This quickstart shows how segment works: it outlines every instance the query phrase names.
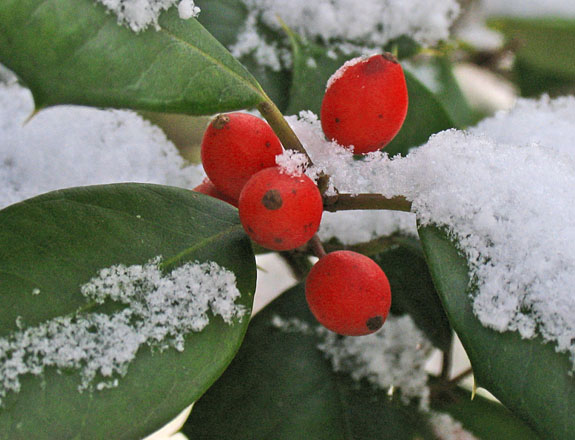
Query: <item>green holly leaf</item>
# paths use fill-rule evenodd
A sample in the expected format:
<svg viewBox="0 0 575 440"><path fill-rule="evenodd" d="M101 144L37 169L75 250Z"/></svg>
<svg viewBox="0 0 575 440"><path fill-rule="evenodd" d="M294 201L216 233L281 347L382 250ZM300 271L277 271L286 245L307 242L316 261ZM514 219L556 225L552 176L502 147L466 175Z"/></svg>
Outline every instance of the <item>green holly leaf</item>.
<svg viewBox="0 0 575 440"><path fill-rule="evenodd" d="M479 439L490 440L494 439L517 440L537 440L541 438L517 417L498 402L477 395L472 398L471 393L463 388L450 389L444 399L439 399L432 405L433 409L441 413L446 413L462 424L463 428Z"/></svg>
<svg viewBox="0 0 575 440"><path fill-rule="evenodd" d="M107 302L95 308L81 292L80 287L97 275L101 269L117 265L141 265L160 255L166 272L187 262L214 262L234 273L241 296L236 302L246 308L246 315L230 324L210 314L209 324L201 331L187 333L183 352L170 347L162 351L142 344L115 388L78 392L81 379L79 369L69 368L59 372L54 367L47 367L43 375L20 375L21 388L19 392L8 391L0 410L0 438L21 439L139 439L161 427L204 393L223 371L235 355L246 331L255 287L255 264L250 242L243 231L235 209L224 203L188 190L157 185L119 184L69 189L50 193L7 207L0 214L0 341L53 320L68 316L85 317L94 312L110 316L119 311L120 303Z"/></svg>
<svg viewBox="0 0 575 440"><path fill-rule="evenodd" d="M396 247L372 257L382 268L388 277L390 283L392 295L392 302L391 311L398 315L409 314L417 325L437 348L447 352L450 348L452 341L452 330L432 281L431 276L423 255L405 246Z"/></svg>
<svg viewBox="0 0 575 440"><path fill-rule="evenodd" d="M575 439L575 421L571 409L575 403L575 379L572 374L573 366L566 354L556 352L552 343L545 344L540 337L528 340L521 338L517 332L500 333L483 326L473 313L470 295L473 294L466 260L444 233L433 227L426 227L419 230L423 246L433 279L450 321L461 341L470 359L478 385L487 389L507 407L534 429L542 438L562 440Z"/></svg>
<svg viewBox="0 0 575 440"><path fill-rule="evenodd" d="M444 108L453 122L455 128L462 129L478 121L463 94L453 73L453 67L451 62L447 56L437 56L417 61L413 61L405 67L431 91Z"/></svg>
<svg viewBox="0 0 575 440"><path fill-rule="evenodd" d="M230 50L235 43L245 26L248 13L247 7L243 2L235 0L199 0L194 3L201 8L201 13L198 17L198 21L219 41ZM261 64L253 54L240 57L240 61L257 80L270 98L281 111L285 109L288 99L291 76L289 70L285 69L275 70ZM269 40L280 43L284 40L284 35L267 28L262 23L258 23L258 28L261 34L266 36Z"/></svg>
<svg viewBox="0 0 575 440"><path fill-rule="evenodd" d="M91 0L7 0L0 3L0 61L18 74L32 92L38 108L59 104L77 104L101 107L114 107L198 115L254 107L265 99L265 95L258 83L244 67L213 37L195 19L181 20L174 8L162 14L159 21L160 30L150 29L137 34L117 23L113 15L106 13L105 8Z"/></svg>
<svg viewBox="0 0 575 440"><path fill-rule="evenodd" d="M543 93L551 93L555 95L571 93L575 90L575 56L572 49L575 42L575 20L555 18L499 18L491 21L490 25L495 29L503 33L506 38L516 49L516 59L514 67L515 80L519 86L523 96L537 96Z"/></svg>
<svg viewBox="0 0 575 440"><path fill-rule="evenodd" d="M332 440L357 438L362 440L377 439L410 440L415 439L435 439L427 424L427 416L419 412L416 405L404 405L397 399L390 399L385 392L365 383L354 382L348 375L336 373L317 346L321 339L313 330L308 332L280 330L272 324L275 316L314 328L318 325L307 307L303 285L299 285L283 294L253 318L240 351L226 372L195 405L183 431L190 438L213 439L286 439Z"/></svg>
<svg viewBox="0 0 575 440"><path fill-rule="evenodd" d="M291 30L286 28L287 33L290 39L293 59L292 83L289 98L289 104L286 110L286 114L297 114L303 110L309 110L319 115L328 79L349 57L341 54L335 50L331 50L314 44L301 38Z"/></svg>

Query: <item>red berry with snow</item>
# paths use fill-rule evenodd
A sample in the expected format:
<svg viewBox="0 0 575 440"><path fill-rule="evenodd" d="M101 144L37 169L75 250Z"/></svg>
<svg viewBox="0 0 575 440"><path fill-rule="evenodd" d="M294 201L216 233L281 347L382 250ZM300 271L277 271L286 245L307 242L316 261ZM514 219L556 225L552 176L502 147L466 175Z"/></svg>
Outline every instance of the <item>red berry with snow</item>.
<svg viewBox="0 0 575 440"><path fill-rule="evenodd" d="M370 258L361 254L350 251L337 251L328 254L320 259L312 268L306 280L306 297L310 310L319 322L328 329L342 335L357 336L373 333L381 327L386 319L391 305L391 294L389 282L383 270Z"/></svg>
<svg viewBox="0 0 575 440"><path fill-rule="evenodd" d="M205 178L201 183L192 190L218 199L228 203L236 207L239 205L237 199L233 199L222 193L221 193L209 179L210 178Z"/></svg>
<svg viewBox="0 0 575 440"><path fill-rule="evenodd" d="M399 131L406 117L408 104L407 88L402 68L393 55L386 53L382 55L375 55L368 58L357 58L346 63L330 78L322 103L320 117L325 136L343 146L353 148L353 153L360 154L376 151L387 145Z"/></svg>
<svg viewBox="0 0 575 440"><path fill-rule="evenodd" d="M203 136L201 148L201 158L204 169L207 175L219 191L234 200L238 200L241 190L251 176L262 169L275 166L275 157L283 152L281 143L269 125L263 120L255 116L244 113L219 114L208 126Z"/></svg>
<svg viewBox="0 0 575 440"><path fill-rule="evenodd" d="M323 211L323 204L322 197L315 183L305 175L292 175L284 173L277 167L272 167L258 172L247 182L241 193L239 201L239 214L242 225L248 234L256 243L268 249L280 251L294 249L303 245L312 238L319 228Z"/></svg>

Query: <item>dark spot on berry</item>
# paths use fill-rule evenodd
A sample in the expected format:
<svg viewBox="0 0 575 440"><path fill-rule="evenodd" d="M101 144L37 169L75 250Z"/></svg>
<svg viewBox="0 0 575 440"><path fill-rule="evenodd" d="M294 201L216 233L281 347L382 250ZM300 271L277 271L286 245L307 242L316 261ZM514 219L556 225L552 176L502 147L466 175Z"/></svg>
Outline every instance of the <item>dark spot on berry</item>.
<svg viewBox="0 0 575 440"><path fill-rule="evenodd" d="M386 64L382 57L375 56L370 58L364 63L362 71L366 75L372 75L384 71L386 68Z"/></svg>
<svg viewBox="0 0 575 440"><path fill-rule="evenodd" d="M265 143L265 147L268 148L272 147L271 146L271 142L270 141L266 141Z"/></svg>
<svg viewBox="0 0 575 440"><path fill-rule="evenodd" d="M280 192L276 189L271 189L266 192L262 198L262 203L265 208L271 210L275 210L279 209L283 205L283 201Z"/></svg>
<svg viewBox="0 0 575 440"><path fill-rule="evenodd" d="M378 117L379 119L383 119L383 114L379 114Z"/></svg>
<svg viewBox="0 0 575 440"><path fill-rule="evenodd" d="M278 244L281 244L283 241L283 239L278 237L274 237L274 242Z"/></svg>
<svg viewBox="0 0 575 440"><path fill-rule="evenodd" d="M340 119L339 118L335 118L335 123L339 123L340 121Z"/></svg>
<svg viewBox="0 0 575 440"><path fill-rule="evenodd" d="M218 130L222 129L227 126L230 120L229 116L222 114L218 114L215 118L212 123L213 128Z"/></svg>
<svg viewBox="0 0 575 440"><path fill-rule="evenodd" d="M291 192L292 194L296 195L297 194L297 190L296 189L292 189Z"/></svg>
<svg viewBox="0 0 575 440"><path fill-rule="evenodd" d="M396 57L392 54L388 52L384 52L381 56L386 60L391 62L395 64L398 64L398 61Z"/></svg>
<svg viewBox="0 0 575 440"><path fill-rule="evenodd" d="M373 331L377 330L382 327L384 321L383 320L382 316L377 315L377 316L369 318L366 322L366 324L367 328L371 331Z"/></svg>
<svg viewBox="0 0 575 440"><path fill-rule="evenodd" d="M249 233L254 233L254 231L251 227L251 226L248 225L247 228Z"/></svg>

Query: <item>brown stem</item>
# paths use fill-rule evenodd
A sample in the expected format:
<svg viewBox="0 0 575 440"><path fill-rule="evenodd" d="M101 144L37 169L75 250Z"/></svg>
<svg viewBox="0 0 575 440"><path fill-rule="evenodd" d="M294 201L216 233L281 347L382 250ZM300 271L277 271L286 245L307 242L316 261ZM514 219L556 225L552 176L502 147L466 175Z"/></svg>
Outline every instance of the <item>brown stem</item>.
<svg viewBox="0 0 575 440"><path fill-rule="evenodd" d="M452 364L452 350L451 346L445 351L443 351L442 362L442 366L440 376L441 379L448 382Z"/></svg>
<svg viewBox="0 0 575 440"><path fill-rule="evenodd" d="M326 252L321 241L317 235L316 233L309 242L309 244L313 253L316 257L320 259L326 255Z"/></svg>
<svg viewBox="0 0 575 440"><path fill-rule="evenodd" d="M472 368L468 368L456 376L454 378L450 379L449 383L454 384L456 384L460 382L467 377L473 374L473 370Z"/></svg>
<svg viewBox="0 0 575 440"><path fill-rule="evenodd" d="M324 202L324 210L332 212L344 210L380 210L378 209L411 212L411 202L402 196L387 198L379 194L367 194L363 193L358 195L350 194L340 194L334 198L336 200L329 199Z"/></svg>
<svg viewBox="0 0 575 440"><path fill-rule="evenodd" d="M311 159L300 141L279 110L271 100L267 99L259 104L257 108L262 115L267 121L280 140L284 147L284 148L296 151L303 154L307 157L309 164L312 165Z"/></svg>

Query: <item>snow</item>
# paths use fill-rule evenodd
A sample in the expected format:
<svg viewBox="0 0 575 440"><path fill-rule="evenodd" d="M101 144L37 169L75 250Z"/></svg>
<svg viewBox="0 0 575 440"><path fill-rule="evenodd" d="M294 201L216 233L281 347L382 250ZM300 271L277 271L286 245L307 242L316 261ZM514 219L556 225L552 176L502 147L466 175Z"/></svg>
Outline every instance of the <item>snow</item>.
<svg viewBox="0 0 575 440"><path fill-rule="evenodd" d="M575 121L575 97L571 96L560 97L552 99L546 94L537 99L518 99L514 107L507 111L500 111L492 117L483 120L474 127L470 128L470 132L488 136L500 143L519 144L538 144L558 150L575 158L575 147L572 134L574 133Z"/></svg>
<svg viewBox="0 0 575 440"><path fill-rule="evenodd" d="M313 326L297 318L290 318L273 315L271 322L273 326L287 333L296 333L306 335L316 335L320 340L318 347L330 362L334 371L349 374L352 379L358 382L365 379L381 389L393 392L398 389L403 403L408 403L413 399L419 400L420 409L429 410L429 389L427 385L428 375L425 369L426 364L432 351L432 345L418 329L409 315L398 317L389 314L382 329L372 334L360 337L348 336L343 337L320 326Z"/></svg>
<svg viewBox="0 0 575 440"><path fill-rule="evenodd" d="M447 413L443 413L433 412L430 420L431 426L434 433L438 440L479 440L474 435L464 429L462 424Z"/></svg>
<svg viewBox="0 0 575 440"><path fill-rule="evenodd" d="M429 406L429 389L427 385L428 376L425 367L432 350L432 345L419 330L408 315L398 317L390 315L380 330L372 334L359 337L348 336L343 338L327 330L323 332L324 339L318 347L330 361L335 372L348 373L356 382L365 379L383 390L390 390L399 389L402 402L407 403L413 399L418 399L421 409L427 410Z"/></svg>
<svg viewBox="0 0 575 440"><path fill-rule="evenodd" d="M392 40L406 34L421 44L431 45L448 38L450 27L461 10L456 0L445 0L430 2L423 0L373 0L358 2L351 0L320 0L313 2L306 0L294 0L287 2L280 0L242 0L248 8L249 14L243 29L236 42L230 49L233 55L239 57L253 52L260 64L279 70L284 65L289 64L284 47L275 43L266 42L257 29L257 23L261 22L277 32L282 33L280 20L297 33L310 40L324 44L338 42L338 48L347 53L358 53L371 54Z"/></svg>
<svg viewBox="0 0 575 440"><path fill-rule="evenodd" d="M116 15L120 25L123 25L135 32L140 32L152 26L157 30L159 30L158 20L161 13L177 4L180 18L187 19L198 16L200 12L200 8L195 5L193 0L96 0L100 3L105 6L108 11Z"/></svg>
<svg viewBox="0 0 575 440"><path fill-rule="evenodd" d="M236 286L234 274L212 262L205 263L189 262L166 274L161 270L161 256L141 265L117 265L103 269L91 280L79 288L88 301L86 305L113 301L126 305L124 309L110 315L98 313L79 313L74 316L56 317L37 326L22 329L0 339L0 405L8 392L18 392L21 386L20 377L26 374L43 375L47 367L56 367L58 371L71 369L79 371L81 379L78 390L93 389L100 390L117 386L120 378L126 374L130 363L142 346L147 345L156 350L164 350L171 347L183 352L186 334L202 331L209 322L208 313L219 316L228 324L232 324L246 313L245 307L234 302L241 295Z"/></svg>
<svg viewBox="0 0 575 440"><path fill-rule="evenodd" d="M537 0L481 0L488 15L495 16L537 17L543 16L567 18L575 18L575 2L568 0L547 0L543 1Z"/></svg>
<svg viewBox="0 0 575 440"><path fill-rule="evenodd" d="M174 145L168 141L163 132L131 111L107 111L84 107L62 106L45 109L28 120L34 109L32 97L29 91L15 84L9 85L0 84L0 186L0 208L47 191L69 187L96 184L127 182L153 183L192 188L201 182L205 175L201 166L187 166Z"/></svg>
<svg viewBox="0 0 575 440"><path fill-rule="evenodd" d="M575 239L573 192L575 188L575 163L572 140L575 136L575 98L551 99L544 97L538 101L520 101L515 110L486 120L468 132L449 130L432 136L426 144L414 150L406 157L389 158L384 152L372 153L362 160L355 160L338 146L322 137L319 123L312 113L302 113L299 118L291 117L289 121L304 143L316 167L332 177L332 185L341 192L359 193L364 192L378 193L386 197L402 195L412 202L412 210L422 226L433 224L447 229L467 258L473 284L478 287L473 299L474 311L483 324L499 331L518 331L525 339L540 335L547 341L552 341L558 351L568 352L575 363L575 298L571 293L575 280L575 249L570 245ZM364 228L366 217L357 213L357 218L346 226L339 224L335 233L341 241L353 242L358 239L356 229ZM385 220L380 228L393 231L394 225ZM322 223L322 238L327 238L330 227ZM366 235L374 236L373 219L365 227L372 230Z"/></svg>

